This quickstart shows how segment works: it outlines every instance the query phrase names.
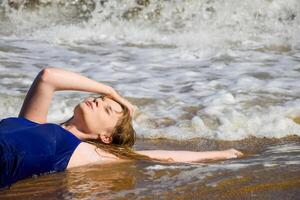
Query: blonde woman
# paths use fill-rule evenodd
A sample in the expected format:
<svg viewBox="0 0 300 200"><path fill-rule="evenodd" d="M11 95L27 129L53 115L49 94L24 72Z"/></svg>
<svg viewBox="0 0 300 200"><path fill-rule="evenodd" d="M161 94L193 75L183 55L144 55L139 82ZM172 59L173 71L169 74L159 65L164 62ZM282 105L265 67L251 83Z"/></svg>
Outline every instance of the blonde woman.
<svg viewBox="0 0 300 200"><path fill-rule="evenodd" d="M131 149L135 141L135 132L132 126L132 116L135 110L133 105L129 103L126 99L122 97L111 87L95 81L76 73L56 68L45 68L36 77L27 94L18 117L12 117L4 119L0 122L0 188L7 187L21 179L37 174L62 171L71 168L91 164L122 162L134 159L141 159L171 162L191 162L205 160L212 160L233 158L243 155L239 151L232 149L224 151L197 152L185 151L169 151L163 150L135 151ZM73 90L90 92L102 95L98 97L90 97L79 103L74 109L74 113L72 117L64 123L60 124L47 123L47 114L54 92L64 90Z"/></svg>

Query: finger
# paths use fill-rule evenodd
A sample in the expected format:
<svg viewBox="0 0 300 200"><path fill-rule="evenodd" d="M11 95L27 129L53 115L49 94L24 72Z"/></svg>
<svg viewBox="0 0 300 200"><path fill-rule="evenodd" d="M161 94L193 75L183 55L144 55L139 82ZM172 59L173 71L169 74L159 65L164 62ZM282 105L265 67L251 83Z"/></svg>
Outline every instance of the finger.
<svg viewBox="0 0 300 200"><path fill-rule="evenodd" d="M242 157L244 154L242 152L238 151L237 150L236 154L238 157Z"/></svg>

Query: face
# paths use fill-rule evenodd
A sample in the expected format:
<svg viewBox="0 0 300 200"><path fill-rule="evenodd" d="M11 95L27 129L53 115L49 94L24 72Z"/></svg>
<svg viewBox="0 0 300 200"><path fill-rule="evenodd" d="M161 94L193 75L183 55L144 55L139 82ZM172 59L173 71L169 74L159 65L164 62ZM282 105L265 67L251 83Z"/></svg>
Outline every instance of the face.
<svg viewBox="0 0 300 200"><path fill-rule="evenodd" d="M96 135L105 134L110 136L122 114L122 108L120 104L113 100L107 97L89 97L75 107L74 112L74 117L76 121L79 121L82 131L88 134L98 134Z"/></svg>

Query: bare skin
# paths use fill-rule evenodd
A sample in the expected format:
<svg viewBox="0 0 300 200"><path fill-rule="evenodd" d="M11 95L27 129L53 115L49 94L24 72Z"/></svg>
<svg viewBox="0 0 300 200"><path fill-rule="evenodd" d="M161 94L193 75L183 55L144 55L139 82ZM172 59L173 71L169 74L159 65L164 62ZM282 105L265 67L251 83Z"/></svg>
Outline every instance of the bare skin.
<svg viewBox="0 0 300 200"><path fill-rule="evenodd" d="M111 139L110 134L113 130L122 114L122 108L120 104L109 98L105 97L89 97L82 102L77 105L74 110L74 115L72 119L63 125L64 128L71 132L76 136L82 140L87 139L98 139L98 136L105 143L110 143L112 138ZM86 133L88 134L81 134Z"/></svg>
<svg viewBox="0 0 300 200"><path fill-rule="evenodd" d="M148 156L154 159L160 159L167 160L171 163L192 163L210 160L221 160L237 158L242 156L244 154L234 149L229 149L222 151L208 151L204 152L188 151L178 151L158 150L154 150L136 151L137 153ZM78 167L90 164L95 164L116 163L129 161L127 160L121 159L113 155L99 149L99 151L95 152L95 146L88 143L83 143L79 145L73 154L68 164L67 169Z"/></svg>
<svg viewBox="0 0 300 200"><path fill-rule="evenodd" d="M105 143L110 144L112 140L111 135L113 129L122 113L122 109L121 104L128 108L132 117L135 111L135 107L131 103L121 96L111 87L95 81L76 73L56 68L46 68L39 73L27 94L21 109L19 116L38 123L47 123L47 116L53 95L56 91L71 90L90 92L107 96L108 98L89 98L78 104L74 110L74 117L67 123L61 126L83 141L87 139L98 139ZM136 152L150 157L160 159L168 159L172 162L195 162L203 160L213 160L235 158L243 155L242 153L233 149L221 151L200 152L186 151L170 151L162 150L138 151ZM95 146L85 142L81 142L75 150L69 162L67 168L76 167L89 164L98 163L117 162L126 161L101 150L95 152Z"/></svg>

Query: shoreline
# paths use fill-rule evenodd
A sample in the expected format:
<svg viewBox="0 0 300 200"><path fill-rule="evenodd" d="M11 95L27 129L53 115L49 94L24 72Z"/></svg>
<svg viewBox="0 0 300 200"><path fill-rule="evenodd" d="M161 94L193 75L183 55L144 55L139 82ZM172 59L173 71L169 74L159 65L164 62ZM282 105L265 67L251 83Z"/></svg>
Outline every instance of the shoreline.
<svg viewBox="0 0 300 200"><path fill-rule="evenodd" d="M300 143L300 137L296 135L291 135L281 138L265 138L267 137L259 138L253 136L245 139L232 141L220 140L211 139L203 138L197 138L183 141L167 139L159 138L161 139L145 139L137 138L135 146L135 150L148 150L157 149L161 148L167 150L181 150L200 151L223 150L231 148L235 148L239 150L245 151L251 154L254 153L258 153L262 151L271 146L278 145L282 145L288 143L297 142L295 143Z"/></svg>

